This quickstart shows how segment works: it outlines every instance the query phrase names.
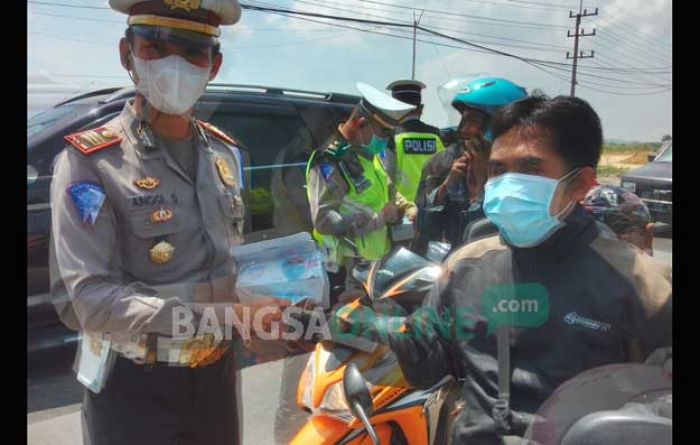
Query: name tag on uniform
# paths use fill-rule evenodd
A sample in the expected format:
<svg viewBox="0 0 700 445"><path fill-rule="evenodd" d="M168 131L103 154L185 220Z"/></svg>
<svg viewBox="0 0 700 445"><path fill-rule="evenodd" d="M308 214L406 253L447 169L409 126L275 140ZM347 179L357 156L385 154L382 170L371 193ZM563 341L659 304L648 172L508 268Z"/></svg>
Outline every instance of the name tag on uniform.
<svg viewBox="0 0 700 445"><path fill-rule="evenodd" d="M435 154L437 151L437 144L435 140L431 139L404 139L404 152L407 154Z"/></svg>

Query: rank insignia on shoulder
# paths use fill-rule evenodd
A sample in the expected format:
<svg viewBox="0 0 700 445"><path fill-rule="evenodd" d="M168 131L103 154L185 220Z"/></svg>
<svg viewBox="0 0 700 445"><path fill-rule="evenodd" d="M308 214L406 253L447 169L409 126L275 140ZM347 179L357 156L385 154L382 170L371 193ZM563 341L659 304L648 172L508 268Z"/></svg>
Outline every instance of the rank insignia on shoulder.
<svg viewBox="0 0 700 445"><path fill-rule="evenodd" d="M325 149L324 153L336 159L342 158L348 151L351 145L344 144L346 145L341 145L336 141Z"/></svg>
<svg viewBox="0 0 700 445"><path fill-rule="evenodd" d="M327 163L321 163L319 166L321 174L326 181L327 182L329 182L332 175L334 171L334 167L331 164Z"/></svg>
<svg viewBox="0 0 700 445"><path fill-rule="evenodd" d="M70 185L67 189L67 191L80 215L83 223L87 223L94 224L104 202L106 195L104 188L100 185L96 183L87 181L82 181Z"/></svg>
<svg viewBox="0 0 700 445"><path fill-rule="evenodd" d="M201 120L197 120L197 123L208 132L227 143L232 144L237 146L241 146L240 142L225 133L213 125L207 122Z"/></svg>
<svg viewBox="0 0 700 445"><path fill-rule="evenodd" d="M89 155L108 147L115 145L121 142L122 138L110 130L104 127L102 127L68 135L64 137L65 141L72 145L85 155Z"/></svg>

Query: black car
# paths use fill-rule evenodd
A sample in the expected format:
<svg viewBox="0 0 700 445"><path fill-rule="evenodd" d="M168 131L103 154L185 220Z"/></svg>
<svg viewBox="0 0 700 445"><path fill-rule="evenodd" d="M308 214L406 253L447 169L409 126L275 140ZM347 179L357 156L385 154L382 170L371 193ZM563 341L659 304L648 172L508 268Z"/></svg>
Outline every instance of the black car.
<svg viewBox="0 0 700 445"><path fill-rule="evenodd" d="M628 171L621 179L621 186L626 189L638 195L647 205L654 221L668 224L672 224L672 142L667 142L647 165Z"/></svg>
<svg viewBox="0 0 700 445"><path fill-rule="evenodd" d="M237 85L211 84L196 106L195 114L198 118L211 123L233 136L243 144L244 172L244 186L247 190L245 237L246 242L276 237L311 229L306 192L303 181L306 164L311 151L331 135L337 124L346 119L359 100L359 96ZM49 194L55 157L66 146L63 136L102 125L120 113L126 101L136 96L133 88L111 88L78 96L28 119L27 176L28 198L27 202L28 352L46 351L66 345L74 345L77 333L68 330L59 320L49 299L48 247L51 223Z"/></svg>

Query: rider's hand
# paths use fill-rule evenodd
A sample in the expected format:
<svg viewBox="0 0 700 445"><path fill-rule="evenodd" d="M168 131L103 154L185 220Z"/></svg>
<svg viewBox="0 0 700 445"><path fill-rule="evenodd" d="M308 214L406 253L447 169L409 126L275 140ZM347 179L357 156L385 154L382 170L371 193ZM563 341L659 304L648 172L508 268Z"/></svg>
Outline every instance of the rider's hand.
<svg viewBox="0 0 700 445"><path fill-rule="evenodd" d="M443 200L448 188L450 188L462 181L466 181L468 174L471 161L471 154L466 152L454 161L447 177L439 188L436 203L441 203Z"/></svg>
<svg viewBox="0 0 700 445"><path fill-rule="evenodd" d="M645 362L645 364L651 365L662 366L665 372L672 374L672 347L665 347L663 348L658 348L649 356Z"/></svg>
<svg viewBox="0 0 700 445"><path fill-rule="evenodd" d="M416 219L418 214L418 210L416 206L412 206L405 210L405 215L409 220L411 222L415 222Z"/></svg>
<svg viewBox="0 0 700 445"><path fill-rule="evenodd" d="M444 183L445 187L450 187L456 184L460 181L464 181L467 176L468 172L468 168L471 160L471 155L465 152L465 153L454 161L452 165L449 173Z"/></svg>
<svg viewBox="0 0 700 445"><path fill-rule="evenodd" d="M394 223L398 221L400 216L399 211L396 206L392 203L388 203L381 211L383 218L386 223L390 224Z"/></svg>
<svg viewBox="0 0 700 445"><path fill-rule="evenodd" d="M236 314L241 321L250 320L252 324L250 332L251 336L256 336L260 329L269 336L273 326L277 324L279 327L277 336L286 330L283 318L283 311L290 305L289 301L271 297L261 297L249 303L236 305ZM244 317L245 307L249 312L249 317ZM259 316L257 314L262 311Z"/></svg>

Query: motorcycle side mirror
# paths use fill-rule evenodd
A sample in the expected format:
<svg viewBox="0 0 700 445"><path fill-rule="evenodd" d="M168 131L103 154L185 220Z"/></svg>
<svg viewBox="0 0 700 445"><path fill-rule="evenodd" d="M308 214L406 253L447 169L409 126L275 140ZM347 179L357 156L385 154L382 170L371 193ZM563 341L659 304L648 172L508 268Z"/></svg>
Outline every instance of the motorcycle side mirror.
<svg viewBox="0 0 700 445"><path fill-rule="evenodd" d="M369 421L369 417L372 415L373 409L372 398L364 378L354 363L350 362L346 367L343 379L343 387L347 403L353 415L358 418L362 422L375 445L380 445L379 439L373 427Z"/></svg>

